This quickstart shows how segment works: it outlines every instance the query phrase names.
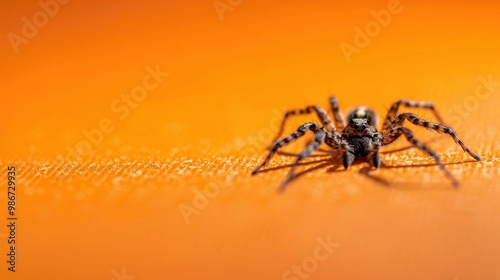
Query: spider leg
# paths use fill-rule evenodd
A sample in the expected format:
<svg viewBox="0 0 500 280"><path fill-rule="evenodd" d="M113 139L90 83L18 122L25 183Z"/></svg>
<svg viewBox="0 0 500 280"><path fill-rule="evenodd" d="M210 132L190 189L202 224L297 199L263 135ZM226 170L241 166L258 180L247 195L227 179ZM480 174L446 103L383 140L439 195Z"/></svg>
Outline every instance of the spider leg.
<svg viewBox="0 0 500 280"><path fill-rule="evenodd" d="M274 144L270 147L269 152L267 156L262 163L253 170L252 175L256 174L259 170L267 164L277 151L279 149L287 145L293 141L303 136L307 131L311 131L316 134L320 132L324 132L328 139L325 143L333 148L336 148L335 136L329 133L321 126L315 123L307 123L302 125L293 133L279 141L274 142ZM310 145L315 145L316 141Z"/></svg>
<svg viewBox="0 0 500 280"><path fill-rule="evenodd" d="M334 118L335 123L335 127L340 131L343 130L346 125L343 116L340 111L340 110L336 97L330 97L329 101L332 112L332 114Z"/></svg>
<svg viewBox="0 0 500 280"><path fill-rule="evenodd" d="M407 120L415 125L424 127L438 132L439 133L444 133L450 135L456 143L460 145L462 149L478 161L482 159L475 153L470 150L467 146L450 127L440 124L432 122L426 121L414 114L410 113L403 113L396 116L389 126L390 131L393 127L401 127L405 120ZM382 145L385 145L383 140Z"/></svg>
<svg viewBox="0 0 500 280"><path fill-rule="evenodd" d="M280 187L280 191L284 191L289 182L295 177L295 171L301 160L310 156L313 152L317 150L324 141L326 136L327 131L320 131L315 133L315 137L314 142L308 145L302 152L298 154L296 160L290 170L289 174L285 180Z"/></svg>
<svg viewBox="0 0 500 280"><path fill-rule="evenodd" d="M454 187L458 187L459 185L458 181L452 175L441 161L438 155L423 143L415 138L413 133L410 129L403 127L399 126L394 128L390 128L388 132L382 137L382 147L390 144L400 137L402 135L404 135L408 141L422 151L434 158L434 159L439 167L445 174L445 175L451 182Z"/></svg>
<svg viewBox="0 0 500 280"><path fill-rule="evenodd" d="M351 166L355 159L355 155L353 150L346 141L342 141L340 145L340 147L342 155L342 159L344 168L347 169Z"/></svg>
<svg viewBox="0 0 500 280"><path fill-rule="evenodd" d="M382 142L381 141L383 138L379 136L378 136L373 139L373 151L371 155L370 154L370 158L374 167L377 169L380 167L381 161L380 156L378 152L382 146Z"/></svg>
<svg viewBox="0 0 500 280"><path fill-rule="evenodd" d="M443 119L441 117L435 108L434 104L427 102L418 102L412 101L405 99L401 99L393 103L389 110L383 123L383 126L381 131L382 133L386 132L390 125L392 120L397 114L400 107L401 106L412 108L423 108L431 110L439 123L444 123Z"/></svg>
<svg viewBox="0 0 500 280"><path fill-rule="evenodd" d="M329 131L333 132L335 129L330 118L327 113L323 108L313 105L315 106L309 106L303 109L293 110L287 111L285 114L277 134L275 138L274 137L273 142L277 141L282 134L284 130L286 122L286 121L290 116L297 115L304 115L309 114L315 111L322 125L327 127Z"/></svg>

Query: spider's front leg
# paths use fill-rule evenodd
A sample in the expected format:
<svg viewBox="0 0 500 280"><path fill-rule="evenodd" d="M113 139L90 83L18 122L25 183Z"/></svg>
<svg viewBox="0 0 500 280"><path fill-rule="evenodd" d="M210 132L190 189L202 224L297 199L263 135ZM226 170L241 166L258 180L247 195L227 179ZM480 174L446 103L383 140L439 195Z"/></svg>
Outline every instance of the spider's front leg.
<svg viewBox="0 0 500 280"><path fill-rule="evenodd" d="M480 161L480 157L475 153L470 150L467 146L450 127L440 124L432 122L426 121L414 114L410 113L402 113L395 117L393 121L389 124L389 130L393 128L400 127L404 123L405 119L415 125L424 127L438 132L439 133L444 133L449 135L453 138L456 143L460 145L462 149L474 158L475 160Z"/></svg>
<svg viewBox="0 0 500 280"><path fill-rule="evenodd" d="M381 145L384 146L388 145L392 143L396 140L403 134L409 142L425 153L433 157L440 169L444 172L446 177L450 179L454 187L458 187L459 183L452 175L441 161L438 155L423 143L415 138L413 133L410 129L403 127L399 126L394 128L390 128L386 134L382 136L382 140Z"/></svg>
<svg viewBox="0 0 500 280"><path fill-rule="evenodd" d="M435 108L434 104L427 102L417 102L404 99L401 99L393 103L389 110L383 123L383 126L381 131L382 133L386 132L395 116L396 116L401 106L412 108L422 108L431 110L439 123L444 123L443 119L441 117Z"/></svg>
<svg viewBox="0 0 500 280"><path fill-rule="evenodd" d="M277 141L282 134L284 130L287 119L292 116L297 115L304 115L309 114L315 111L322 125L327 127L330 132L336 131L335 130L335 129L330 118L327 113L323 108L313 105L315 106L307 106L306 108L302 109L294 110L290 110L286 112L279 128L278 132L276 136L273 140L273 142Z"/></svg>
<svg viewBox="0 0 500 280"><path fill-rule="evenodd" d="M330 146L335 145L335 137L327 131L321 126L315 123L307 123L300 126L297 131L293 133L279 141L276 141L271 147L267 156L263 162L253 170L252 175L258 173L261 168L265 166L279 149L287 145L293 141L303 136L308 131L312 131L316 135L320 134L320 135L324 134L323 138L317 138L321 136L316 136L314 142L307 147L305 151L313 150L319 148L318 142L321 143L327 135L328 140L325 140L325 143ZM311 153L306 153L305 156L309 155ZM304 157L304 155L299 155L299 157Z"/></svg>
<svg viewBox="0 0 500 280"><path fill-rule="evenodd" d="M298 155L296 159L289 172L289 174L283 183L281 185L279 190L284 191L289 182L295 177L295 171L301 160L310 156L313 152L318 150L320 146L324 141L327 134L327 132L325 131L319 131L315 133L315 137L314 142L310 144L300 153Z"/></svg>

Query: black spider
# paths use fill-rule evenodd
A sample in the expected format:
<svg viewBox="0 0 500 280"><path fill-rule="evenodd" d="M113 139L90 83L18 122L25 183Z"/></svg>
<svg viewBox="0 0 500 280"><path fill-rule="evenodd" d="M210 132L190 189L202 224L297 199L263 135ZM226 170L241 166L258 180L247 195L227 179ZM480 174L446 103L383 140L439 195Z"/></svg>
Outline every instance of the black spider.
<svg viewBox="0 0 500 280"><path fill-rule="evenodd" d="M408 141L421 150L434 158L438 165L456 188L459 183L446 168L437 154L416 138L411 130L403 126L404 121L407 120L415 125L450 135L459 146L479 162L481 157L471 151L450 127L437 123L427 121L412 113L405 113L397 114L400 106L430 109L440 123L444 123L431 102L415 102L403 99L397 101L390 107L380 132L376 130L377 118L375 112L365 107L359 107L350 112L347 116L347 126L344 120L335 97L330 97L330 103L335 123L335 127L326 111L318 106L310 106L300 110L293 110L286 112L279 131L267 157L252 173L252 176L268 163L277 150L304 135L308 131L312 131L315 135L314 142L308 145L298 156L290 171L289 176L282 185L281 190L294 178L296 168L301 160L311 155L323 143L335 150L339 150L342 154L344 167L347 169L357 157L365 158L370 161L375 168L379 167L381 163L379 152L381 147L391 144L403 134ZM293 115L311 113L315 111L323 125L322 126L312 122L303 124L293 133L281 140L276 141L282 133L285 126L286 119Z"/></svg>

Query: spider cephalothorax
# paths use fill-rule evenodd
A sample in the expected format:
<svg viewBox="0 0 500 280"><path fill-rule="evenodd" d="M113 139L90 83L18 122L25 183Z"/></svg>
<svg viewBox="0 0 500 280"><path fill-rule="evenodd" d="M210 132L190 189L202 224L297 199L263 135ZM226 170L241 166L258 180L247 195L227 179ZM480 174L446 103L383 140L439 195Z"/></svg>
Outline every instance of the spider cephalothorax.
<svg viewBox="0 0 500 280"><path fill-rule="evenodd" d="M451 181L454 186L458 186L458 182L445 167L436 153L429 148L422 142L416 139L412 131L402 125L407 120L417 126L421 126L431 130L450 135L458 145L475 159L479 161L479 156L471 151L451 128L442 124L443 121L435 109L433 104L425 102L415 102L403 99L396 101L390 108L379 133L376 128L377 117L374 111L366 107L359 107L351 111L347 116L347 125L342 116L336 98L332 97L330 103L335 123L334 126L326 111L318 106L309 106L301 110L293 110L286 112L276 139L282 134L287 118L293 115L316 112L323 125L320 125L312 122L301 125L295 132L273 144L267 157L251 174L255 174L268 163L277 150L304 135L308 131L312 131L315 135L314 142L310 144L298 155L295 163L292 167L289 176L282 186L283 188L295 175L295 170L299 162L318 149L323 142L334 150L339 150L342 154L343 164L346 169L354 162L355 158L364 158L370 161L375 168L380 167L381 161L379 154L380 148L392 143L403 135L412 144L435 159L437 164ZM400 106L430 109L440 123L429 122L411 113L405 113L397 114Z"/></svg>

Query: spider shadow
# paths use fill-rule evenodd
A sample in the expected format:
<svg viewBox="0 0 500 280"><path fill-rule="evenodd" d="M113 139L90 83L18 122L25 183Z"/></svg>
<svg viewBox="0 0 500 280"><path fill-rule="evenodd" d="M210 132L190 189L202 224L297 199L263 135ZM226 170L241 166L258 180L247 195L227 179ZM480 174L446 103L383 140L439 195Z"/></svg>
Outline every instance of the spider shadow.
<svg viewBox="0 0 500 280"><path fill-rule="evenodd" d="M328 150L320 148L317 152L308 158L318 158L320 159L304 162L300 162L297 166L308 166L315 165L314 167L306 169L297 173L282 185L281 190L284 191L289 184L300 177L310 172L327 167L326 172L332 173L337 172L343 172L347 170L338 168L343 167L343 165L340 152L336 150ZM377 184L389 188L394 188L393 183L378 174L374 174L377 170L370 166L364 166L359 169L358 173ZM438 163L418 164L392 165L386 165L383 161L378 169L393 169L415 167L423 167L438 166ZM380 152L380 154L391 154L415 148L415 146L406 146L404 147L387 151ZM288 164L265 169L258 172L261 173L293 167L294 164ZM281 151L278 151L277 154L282 156L293 157L297 157L299 154ZM367 163L366 159L360 158L356 158L352 165L354 166ZM465 160L465 161L446 163L443 165L453 165L471 162L475 162L475 160ZM433 139L427 142L435 141Z"/></svg>
<svg viewBox="0 0 500 280"><path fill-rule="evenodd" d="M374 182L385 187L392 188L398 187L381 176L373 173L377 172L377 169L374 169L367 166L363 166L359 171L359 173ZM412 168L417 168L437 166L439 165L437 163L419 164L415 164L393 165L386 165L383 161L378 169L389 169ZM463 160L465 161L447 163L443 163L444 166L463 164L463 163L476 162L475 160ZM406 185L404 189L409 189ZM422 189L420 188L414 188L417 189Z"/></svg>

